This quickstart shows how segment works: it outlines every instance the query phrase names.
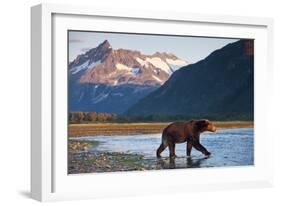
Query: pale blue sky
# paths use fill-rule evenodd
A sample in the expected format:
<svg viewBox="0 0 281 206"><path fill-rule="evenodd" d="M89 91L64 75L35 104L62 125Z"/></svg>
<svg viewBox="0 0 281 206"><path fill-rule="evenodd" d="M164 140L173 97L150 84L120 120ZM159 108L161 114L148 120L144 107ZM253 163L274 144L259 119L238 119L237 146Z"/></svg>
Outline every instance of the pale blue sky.
<svg viewBox="0 0 281 206"><path fill-rule="evenodd" d="M108 40L114 50L120 48L133 50L137 50L145 54L152 54L156 52L166 52L174 54L180 58L185 60L191 63L194 63L202 59L203 59L215 50L221 48L229 43L237 41L238 39L215 38L193 37L183 36L185 37L177 36L166 36L152 35L132 34L112 33L92 32L70 31L69 34L69 61L73 60L80 54L84 53L88 50L92 48L96 47L105 40Z"/></svg>

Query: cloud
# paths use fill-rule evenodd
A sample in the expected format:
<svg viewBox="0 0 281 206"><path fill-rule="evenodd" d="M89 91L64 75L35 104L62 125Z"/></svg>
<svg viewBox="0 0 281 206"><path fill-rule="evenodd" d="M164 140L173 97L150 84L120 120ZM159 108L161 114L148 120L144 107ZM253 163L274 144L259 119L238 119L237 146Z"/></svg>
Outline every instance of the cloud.
<svg viewBox="0 0 281 206"><path fill-rule="evenodd" d="M84 42L82 40L78 39L69 39L69 43L77 43Z"/></svg>

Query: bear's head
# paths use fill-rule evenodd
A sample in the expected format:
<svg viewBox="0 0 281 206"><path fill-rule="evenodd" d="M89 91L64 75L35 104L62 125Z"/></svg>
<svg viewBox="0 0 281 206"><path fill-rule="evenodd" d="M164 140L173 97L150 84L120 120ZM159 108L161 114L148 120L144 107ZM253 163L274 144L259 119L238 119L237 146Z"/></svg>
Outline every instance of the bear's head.
<svg viewBox="0 0 281 206"><path fill-rule="evenodd" d="M203 119L204 120L200 120L196 121L196 125L198 130L200 131L198 132L206 132L204 131L216 132L216 128L209 120Z"/></svg>

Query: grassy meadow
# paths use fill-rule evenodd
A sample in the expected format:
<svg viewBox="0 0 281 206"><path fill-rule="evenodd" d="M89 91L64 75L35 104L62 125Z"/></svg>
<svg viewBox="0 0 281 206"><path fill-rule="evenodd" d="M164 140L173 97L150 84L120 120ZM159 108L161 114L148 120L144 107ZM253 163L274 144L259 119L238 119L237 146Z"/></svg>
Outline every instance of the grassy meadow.
<svg viewBox="0 0 281 206"><path fill-rule="evenodd" d="M155 122L151 123L95 123L73 124L69 124L68 128L69 130L69 137L91 136L106 135L104 136L122 135L145 134L149 134L162 133L162 130L171 122ZM218 129L229 128L240 128L253 127L254 124L253 121L216 121L213 122Z"/></svg>

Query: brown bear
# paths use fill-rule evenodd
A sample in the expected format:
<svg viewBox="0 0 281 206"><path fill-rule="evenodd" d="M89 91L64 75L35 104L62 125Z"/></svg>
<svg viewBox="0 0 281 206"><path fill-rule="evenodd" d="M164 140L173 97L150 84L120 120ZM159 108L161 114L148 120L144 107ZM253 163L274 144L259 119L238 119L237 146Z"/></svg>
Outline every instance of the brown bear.
<svg viewBox="0 0 281 206"><path fill-rule="evenodd" d="M187 142L186 151L186 156L190 156L191 151L192 147L193 147L203 153L204 155L209 156L211 153L207 151L207 150L204 146L200 144L200 134L203 132L207 131L214 132L216 131L216 127L208 120L202 119L204 120L193 120L186 122L176 122L172 123L166 127L163 131L162 136L162 142L158 149L156 153L157 157L161 157L160 155L165 149L168 145L169 151L169 156L172 157L176 157L175 152L175 144Z"/></svg>

